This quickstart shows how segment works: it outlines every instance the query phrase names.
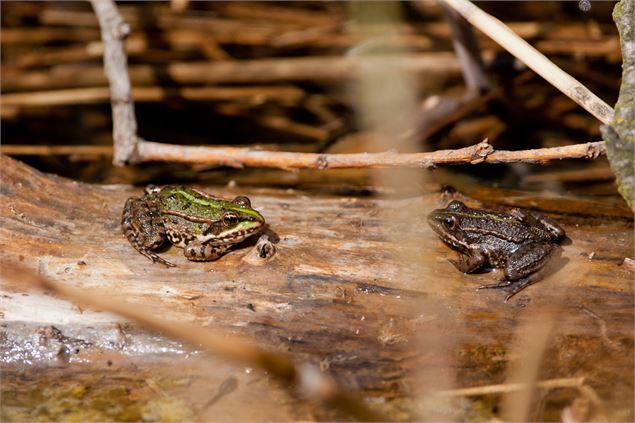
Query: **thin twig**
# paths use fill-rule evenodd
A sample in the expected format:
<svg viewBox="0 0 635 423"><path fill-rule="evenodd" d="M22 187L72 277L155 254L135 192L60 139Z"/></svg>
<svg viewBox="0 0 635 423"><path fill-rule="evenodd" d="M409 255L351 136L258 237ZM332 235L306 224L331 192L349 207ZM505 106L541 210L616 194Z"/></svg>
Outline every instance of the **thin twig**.
<svg viewBox="0 0 635 423"><path fill-rule="evenodd" d="M24 268L17 268L14 264L3 262L3 278L21 282L32 288L45 288L82 305L117 314L137 322L150 329L194 345L200 345L216 355L233 362L263 370L280 381L286 388L293 386L312 401L321 402L360 421L388 421L387 417L370 409L355 397L340 390L334 381L319 370L307 365L297 365L284 355L263 350L240 338L229 334L222 334L217 328L213 332L191 323L172 321L157 317L156 312L136 304L127 304L109 299L109 293L98 290L79 289L55 282Z"/></svg>
<svg viewBox="0 0 635 423"><path fill-rule="evenodd" d="M612 121L614 113L612 108L577 80L562 70L545 56L517 35L508 27L497 19L486 13L467 0L440 0L457 11L468 21L499 44L558 89L589 112L604 124L608 124Z"/></svg>
<svg viewBox="0 0 635 423"><path fill-rule="evenodd" d="M524 383L507 383L503 384L487 385L482 386L441 391L436 394L440 396L451 397L477 396L484 395L505 393L519 391L531 388L530 384ZM534 386L542 389L569 388L579 388L583 386L585 381L584 377L573 377L571 378L560 378L538 381Z"/></svg>
<svg viewBox="0 0 635 423"><path fill-rule="evenodd" d="M123 43L123 39L130 33L130 28L124 21L112 0L90 0L99 21L104 49L104 70L109 81L113 119L114 162L120 164L127 163L134 155L136 145L139 140L137 134L137 123L134 110L134 105L131 93L131 85L127 70L127 58Z"/></svg>
<svg viewBox="0 0 635 423"><path fill-rule="evenodd" d="M502 163L523 162L542 163L552 160L560 160L566 158L594 158L604 153L604 142L595 142L559 147L517 151L495 151L486 140L475 145L455 150L444 150L422 153L399 153L392 151L377 153L331 154L276 152L245 148L190 146L180 146L144 141L138 144L138 159L142 161L165 161L228 166L237 168L248 167L256 167L277 168L289 170L296 169L311 169L322 170L326 169L363 168L412 167L431 168L438 165L489 163Z"/></svg>
<svg viewBox="0 0 635 423"><path fill-rule="evenodd" d="M491 84L485 72L485 68L481 55L480 47L471 25L456 11L443 3L441 3L446 19L451 27L453 45L462 69L463 76L468 89L478 92L483 92L491 88Z"/></svg>
<svg viewBox="0 0 635 423"><path fill-rule="evenodd" d="M594 158L604 153L603 141L569 146L517 151L496 151L485 141L473 146L455 150L443 150L427 153L416 153L402 154L391 151L380 153L334 154L301 153L264 150L255 147L216 147L182 146L144 141L138 145L140 159L146 161L166 161L236 167L234 168L251 167L278 168L287 170L300 169L344 169L348 168L433 167L437 165L467 164L484 162L493 163L532 162L539 163L566 158ZM112 147L108 146L71 145L67 146L25 145L1 145L0 150L1 154L18 155L113 155Z"/></svg>

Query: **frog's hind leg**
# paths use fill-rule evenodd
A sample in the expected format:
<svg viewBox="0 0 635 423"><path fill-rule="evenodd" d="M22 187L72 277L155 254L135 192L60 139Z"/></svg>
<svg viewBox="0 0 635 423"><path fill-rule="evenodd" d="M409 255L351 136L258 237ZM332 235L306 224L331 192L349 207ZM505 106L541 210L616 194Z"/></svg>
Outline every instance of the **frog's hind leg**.
<svg viewBox="0 0 635 423"><path fill-rule="evenodd" d="M505 268L505 278L497 283L486 285L482 285L477 289L508 289L508 294L505 299L506 302L519 292L541 279L538 272L552 256L558 247L554 244L548 244L539 243L535 244L529 244L520 248L509 257L507 265Z"/></svg>
<svg viewBox="0 0 635 423"><path fill-rule="evenodd" d="M511 281L519 281L538 271L546 264L558 248L557 244L543 243L532 243L521 247L509 256L505 270L505 278Z"/></svg>
<svg viewBox="0 0 635 423"><path fill-rule="evenodd" d="M166 232L159 211L143 199L139 198L129 198L125 204L121 223L124 234L132 246L140 253L154 262L158 262L170 267L174 267L175 265L165 260L152 251L162 245L166 238Z"/></svg>
<svg viewBox="0 0 635 423"><path fill-rule="evenodd" d="M184 254L187 259L193 261L212 261L218 259L229 248L224 246L216 246L195 241L193 241L186 244L184 248Z"/></svg>

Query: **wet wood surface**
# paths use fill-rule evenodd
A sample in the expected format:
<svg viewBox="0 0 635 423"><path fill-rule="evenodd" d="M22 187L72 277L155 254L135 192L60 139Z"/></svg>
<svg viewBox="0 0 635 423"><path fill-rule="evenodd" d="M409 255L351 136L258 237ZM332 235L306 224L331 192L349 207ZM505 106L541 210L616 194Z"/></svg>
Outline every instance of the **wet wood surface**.
<svg viewBox="0 0 635 423"><path fill-rule="evenodd" d="M503 292L474 290L477 285L492 282L499 274L462 275L446 260L454 254L436 238L424 220L430 210L445 206L451 198L460 198L471 206L480 206L476 200L455 194L434 193L399 199L320 195L277 189L244 190L239 187L199 187L218 196L247 195L269 223L268 236L275 241L276 253L269 261L252 257L255 239L242 244L215 262L188 262L177 247L159 253L178 267L169 269L138 254L121 234L119 215L127 197L141 194L140 188L83 184L38 172L14 160L1 157L2 183L0 194L0 257L3 263L18 263L54 280L84 288L107 288L114 298L155 308L161 316L246 335L266 348L291 354L294 359L318 364L323 371L332 373L345 389L362 393L368 402L398 420L429 414L420 401L426 391L504 383L508 368L519 360L511 351L521 325L548 309L556 317L539 373L541 379L582 376L599 397L607 415L614 420L633 420L633 265L633 216L571 213L549 214L565 228L568 237L545 279L528 288L505 304ZM149 403L153 396L178 400L188 418L266 420L333 418L328 410L307 409L261 374L227 365L107 313L83 309L67 301L32 291L18 281L1 279L3 389L12 392L2 409L5 418L30 417L20 406L36 400L32 391L53 378L58 385L72 381L88 386L124 385L129 395ZM559 411L580 395L573 389L555 389L544 394L540 420L559 420ZM462 415L478 409L481 416L493 412L497 396L465 400ZM433 411L438 418L452 417L451 409ZM562 210L574 199L561 198ZM136 413L152 413L152 406Z"/></svg>

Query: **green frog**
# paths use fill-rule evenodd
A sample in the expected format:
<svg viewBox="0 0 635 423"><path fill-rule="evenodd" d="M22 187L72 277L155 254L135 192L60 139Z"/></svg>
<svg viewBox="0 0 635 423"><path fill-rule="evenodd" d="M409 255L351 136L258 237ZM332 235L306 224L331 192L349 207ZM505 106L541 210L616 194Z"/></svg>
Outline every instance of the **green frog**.
<svg viewBox="0 0 635 423"><path fill-rule="evenodd" d="M471 273L487 267L500 268L504 270L504 279L497 283L483 286L478 288L507 288L510 292L505 301L535 281L535 273L545 265L558 247L557 243L565 237L565 232L558 224L544 216L515 209L508 213L475 209L467 207L462 201L454 200L446 208L434 210L428 215L428 223L435 233L448 245L459 252L459 261L449 260L460 272Z"/></svg>
<svg viewBox="0 0 635 423"><path fill-rule="evenodd" d="M122 231L135 249L154 262L159 262L170 267L175 266L157 255L154 251L163 245L167 239L170 243L183 249L186 259L194 261L209 261L217 259L232 246L261 231L266 223L262 215L251 207L250 201L247 197L239 196L230 201L215 197L189 187L177 186L156 187L151 185L146 188L145 195L141 197L132 197L127 200L122 215Z"/></svg>

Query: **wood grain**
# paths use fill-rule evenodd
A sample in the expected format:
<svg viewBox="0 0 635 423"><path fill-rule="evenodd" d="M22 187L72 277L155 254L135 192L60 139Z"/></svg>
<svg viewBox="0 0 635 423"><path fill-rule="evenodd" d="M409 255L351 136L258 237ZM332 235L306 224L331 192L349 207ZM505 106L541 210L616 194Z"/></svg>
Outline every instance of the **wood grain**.
<svg viewBox="0 0 635 423"><path fill-rule="evenodd" d="M614 420L633 418L633 270L621 264L625 257L633 257L633 219L597 216L550 215L566 229L568 237L550 275L505 304L503 292L475 292L475 286L493 281L497 274L461 275L446 261L452 254L433 234L425 222L426 213L458 195L436 194L400 199L316 195L272 189L202 188L219 196L247 195L268 221L270 237L277 238L277 253L271 260L255 265L246 258L256 240L242 244L214 263L189 263L178 248L170 248L160 254L179 267L170 270L136 253L123 236L118 224L125 199L142 191L137 187L88 185L40 173L19 162L1 156L2 182L0 193L0 260L24 265L52 279L86 289L105 288L122 301L154 307L163 317L193 322L246 335L264 347L291 354L296 360L312 362L333 375L348 390L361 392L368 400L397 420L428 413L419 407L423 391L504 383L507 368L516 358L509 355L520 322L537 317L546 308L557 316L539 378L583 377L599 396ZM24 377L35 377L29 363L48 366L47 377L74 379L88 371L103 372L106 358L119 370L131 364L156 376L176 373L178 365L200 384L205 376L219 384L225 379L210 368L197 373L187 359L196 350L154 335L115 316L93 310L83 310L68 302L27 290L19 281L2 279L0 310L5 331L0 343L5 389L24 389ZM274 392L282 407L268 407L266 413L244 415L247 420L333 418L327 410L307 410L279 391ZM239 388L227 394L235 404L253 398L255 389L274 389L259 377L240 376ZM542 419L559 418L558 411L579 395L573 389L548 392ZM186 395L195 415L211 418L203 408L209 399ZM173 366L157 366L157 360L172 361ZM65 355L58 351L60 345L72 346ZM475 200L460 197L471 206L480 205Z"/></svg>

